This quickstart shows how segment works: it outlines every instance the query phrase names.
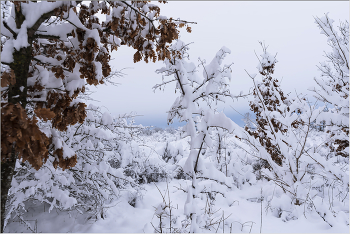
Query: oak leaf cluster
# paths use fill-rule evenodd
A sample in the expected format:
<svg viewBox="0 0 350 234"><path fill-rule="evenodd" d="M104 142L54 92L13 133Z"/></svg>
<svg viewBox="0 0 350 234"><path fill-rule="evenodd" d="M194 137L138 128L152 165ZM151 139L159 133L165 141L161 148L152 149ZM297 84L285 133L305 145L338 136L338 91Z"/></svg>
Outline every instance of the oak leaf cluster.
<svg viewBox="0 0 350 234"><path fill-rule="evenodd" d="M134 62L163 60L169 56L169 44L174 40L178 39L179 28L188 25L187 21L169 19L160 15L160 7L147 1L135 1L131 2L119 1L63 2L13 2L14 14L3 21L2 27L6 29L6 39L5 43L19 39L21 29L27 26L23 24L28 16L27 9L40 4L47 7L56 6L50 11L41 13L34 25L26 28L29 46L18 49L14 48L13 62L2 62L2 75L1 80L3 105L2 116L2 143L4 147L2 151L2 161L7 159L12 146L20 158L28 159L35 168L39 168L48 157L48 148L55 148L51 135L46 136L37 125L37 118L50 123L53 128L59 131L66 131L68 126L83 122L86 116L86 105L77 99L80 93L85 93L85 84L92 85L103 84L112 73L109 63L111 58L110 53L122 45L126 45L135 49ZM63 147L50 152L56 159L56 165L65 168L74 166L75 158L69 159L63 157ZM21 139L32 139L31 146L23 143ZM96 13L101 13L104 17L98 17ZM1 49L5 49L2 42ZM56 81L50 77L56 77ZM33 113L29 114L29 108Z"/></svg>

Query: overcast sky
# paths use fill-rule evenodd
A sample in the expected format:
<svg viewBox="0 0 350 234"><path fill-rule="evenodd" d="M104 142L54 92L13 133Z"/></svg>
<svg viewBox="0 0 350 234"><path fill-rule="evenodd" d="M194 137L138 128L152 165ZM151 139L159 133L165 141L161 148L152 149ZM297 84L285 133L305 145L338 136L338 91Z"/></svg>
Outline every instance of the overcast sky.
<svg viewBox="0 0 350 234"><path fill-rule="evenodd" d="M324 51L329 51L326 37L322 35L314 22L314 17L321 17L328 12L330 17L335 20L334 25L339 25L339 21L349 20L349 1L272 1L268 2L244 1L171 1L164 5L157 2L161 8L161 14L170 17L197 22L197 24L192 26L192 33L181 30L181 40L187 43L194 42L190 46L190 60L198 64L198 56L210 62L218 50L223 46L230 48L232 52L225 60L225 64L234 63L232 70L231 93L238 93L242 91L246 94L253 83L244 70L245 69L251 73L258 73L256 67L258 62L254 50L259 56L262 51L258 41L264 41L268 48L268 53L277 54L278 61L275 71L275 77L282 79L282 88L286 93L295 92L313 95L307 89L316 85L313 78L320 75L316 66L319 62L324 61ZM174 91L175 84L166 86L165 91L159 91L153 92L152 87L156 84L161 82L161 75L156 74L155 70L163 66L162 62L150 63L140 62L134 65L133 60L134 48L120 47L117 52L113 52L111 64L112 68L117 70L124 69L125 77L113 79L119 84L118 87L101 85L90 90L96 91L91 97L99 101L92 104L103 106L114 116L132 112L142 116L135 119L137 124L166 127L167 113L177 96ZM248 100L228 101L223 107L224 113L240 125L242 118L231 106L243 114L249 111ZM176 123L171 126L176 127L180 125Z"/></svg>

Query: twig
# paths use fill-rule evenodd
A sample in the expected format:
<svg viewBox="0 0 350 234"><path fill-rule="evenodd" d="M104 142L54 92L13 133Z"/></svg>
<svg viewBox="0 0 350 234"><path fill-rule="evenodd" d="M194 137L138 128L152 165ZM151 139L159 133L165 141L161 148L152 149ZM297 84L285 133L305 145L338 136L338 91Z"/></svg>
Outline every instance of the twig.
<svg viewBox="0 0 350 234"><path fill-rule="evenodd" d="M260 197L261 201L260 204L261 202L261 220L260 231L261 234L262 230L262 186L261 188L261 199Z"/></svg>

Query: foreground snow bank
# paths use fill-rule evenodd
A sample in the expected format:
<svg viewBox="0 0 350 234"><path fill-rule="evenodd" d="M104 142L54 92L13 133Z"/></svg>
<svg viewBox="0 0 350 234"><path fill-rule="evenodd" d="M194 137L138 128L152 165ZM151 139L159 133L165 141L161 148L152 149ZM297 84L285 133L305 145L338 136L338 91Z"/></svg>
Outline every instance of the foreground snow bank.
<svg viewBox="0 0 350 234"><path fill-rule="evenodd" d="M154 227L159 226L159 219L155 216L156 209L162 201L161 192L164 196L168 187L169 189L170 201L173 208L173 226L182 226L181 220L185 220L183 204L187 194L177 188L186 188L192 182L184 180L173 180L168 183L162 182L146 184L144 192L140 198L136 200L135 208L127 202L121 200L114 206L106 210L106 218L98 220L87 220L87 216L81 215L76 212L63 212L58 210L48 211L48 205L39 204L30 206L29 211L23 217L27 224L17 221L10 222L6 228L5 232L31 232L30 227L33 231L40 232L78 232L83 233L87 232L98 233L154 233ZM215 220L220 220L224 214L225 219L224 230L222 221L214 226L217 232L234 233L259 233L261 228L262 233L347 233L349 228L344 221L348 218L348 214L344 214L339 221L332 227L323 221L320 216L313 212L308 212L306 208L303 206L296 207L295 213L299 213L298 219L285 221L290 212L283 210L279 218L274 211L272 205L276 206L278 205L285 206L288 204L277 204L284 201L276 196L269 200L264 199L262 205L259 201L262 187L262 194L269 193L269 189L276 187L272 182L260 181L254 186L246 186L243 190L235 189L227 193L227 200L220 195L216 196L214 212L218 211L211 217ZM164 224L169 227L169 222ZM205 203L206 199L201 200ZM305 216L303 214L306 209Z"/></svg>

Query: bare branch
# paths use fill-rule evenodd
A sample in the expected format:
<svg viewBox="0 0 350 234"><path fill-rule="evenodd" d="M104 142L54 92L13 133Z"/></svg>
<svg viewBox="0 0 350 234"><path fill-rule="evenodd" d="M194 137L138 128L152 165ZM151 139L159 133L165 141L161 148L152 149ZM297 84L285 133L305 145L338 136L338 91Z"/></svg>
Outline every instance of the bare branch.
<svg viewBox="0 0 350 234"><path fill-rule="evenodd" d="M3 24L5 28L11 32L15 40L16 38L17 40L17 33L16 33L10 28L6 22L7 21L3 21Z"/></svg>

